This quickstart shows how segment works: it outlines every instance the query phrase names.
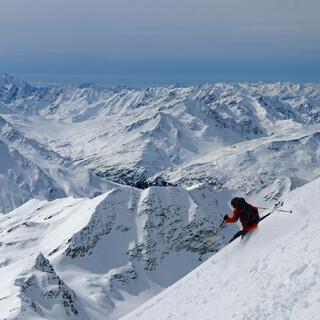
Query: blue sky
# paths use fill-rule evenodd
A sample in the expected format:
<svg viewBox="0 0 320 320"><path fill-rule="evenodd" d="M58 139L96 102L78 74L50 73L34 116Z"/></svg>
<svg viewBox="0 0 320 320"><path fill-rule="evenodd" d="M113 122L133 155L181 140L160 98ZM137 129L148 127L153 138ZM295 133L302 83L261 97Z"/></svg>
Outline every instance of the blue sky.
<svg viewBox="0 0 320 320"><path fill-rule="evenodd" d="M20 75L28 80L60 81L120 83L147 85L177 82L184 83L194 83L212 81L305 81L320 82L320 0L312 0L166 0L157 1L151 0L27 0L0 0L0 72L6 72Z"/></svg>

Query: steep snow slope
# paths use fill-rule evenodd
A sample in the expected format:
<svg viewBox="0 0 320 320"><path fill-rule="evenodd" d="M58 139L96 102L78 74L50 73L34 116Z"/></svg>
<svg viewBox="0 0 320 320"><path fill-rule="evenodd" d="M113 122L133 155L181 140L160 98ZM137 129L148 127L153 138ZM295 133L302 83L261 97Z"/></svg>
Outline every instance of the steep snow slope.
<svg viewBox="0 0 320 320"><path fill-rule="evenodd" d="M261 223L259 231L247 240L238 240L226 247L185 277L139 308L129 315L122 318L124 320L136 320L197 319L213 319L222 320L241 319L314 320L319 319L320 303L320 238L320 216L318 210L320 203L319 197L320 191L320 178L292 192L285 197L285 208L293 210L293 214L275 213Z"/></svg>
<svg viewBox="0 0 320 320"><path fill-rule="evenodd" d="M0 319L117 319L179 279L200 264L199 257L205 257L221 248L237 228L224 229L222 233L216 234L216 228L220 222L224 213L229 211L227 204L232 194L228 191L215 191L213 187L200 186L185 190L175 187L154 187L144 190L119 186L106 193L92 199L68 198L50 201L31 200L12 212L0 217Z"/></svg>
<svg viewBox="0 0 320 320"><path fill-rule="evenodd" d="M319 161L319 142L313 135L320 131L320 86L315 84L300 85L287 83L227 84L217 84L189 87L179 87L175 86L141 89L116 88L110 89L89 85L57 88L48 86L44 88L33 87L29 90L27 84L6 75L2 81L6 90L0 91L0 100L3 106L2 117L23 134L63 157L71 160L75 166L81 166L100 176L121 183L145 188L161 174L169 182L181 185L192 185L200 181L214 184L218 188L224 187L241 189L244 193L253 194L259 192L262 198L277 198L286 191L318 177L320 173L314 163ZM287 157L298 157L299 161L281 161L279 167L279 160ZM12 94L8 87L11 82L18 94ZM307 160L301 159L301 145ZM304 168L307 173L304 178Z"/></svg>

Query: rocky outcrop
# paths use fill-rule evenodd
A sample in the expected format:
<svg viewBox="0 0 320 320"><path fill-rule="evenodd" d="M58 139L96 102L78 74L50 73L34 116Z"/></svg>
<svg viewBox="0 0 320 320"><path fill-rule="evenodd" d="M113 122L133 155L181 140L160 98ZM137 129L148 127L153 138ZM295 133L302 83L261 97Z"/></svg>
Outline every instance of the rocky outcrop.
<svg viewBox="0 0 320 320"><path fill-rule="evenodd" d="M19 278L16 281L16 285L20 287L21 310L18 319L25 319L34 316L38 319L56 319L60 317L66 319L89 319L79 303L75 294L74 291L67 286L56 273L53 267L48 260L40 253L36 259L34 267L29 274Z"/></svg>

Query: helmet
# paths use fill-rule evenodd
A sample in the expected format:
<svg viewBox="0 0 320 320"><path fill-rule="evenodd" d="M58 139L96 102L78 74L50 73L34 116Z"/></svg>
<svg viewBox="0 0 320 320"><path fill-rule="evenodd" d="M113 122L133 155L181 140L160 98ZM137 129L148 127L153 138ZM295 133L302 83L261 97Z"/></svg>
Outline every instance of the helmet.
<svg viewBox="0 0 320 320"><path fill-rule="evenodd" d="M245 199L242 198L236 197L231 200L231 204L233 208L241 208L243 204L243 200Z"/></svg>

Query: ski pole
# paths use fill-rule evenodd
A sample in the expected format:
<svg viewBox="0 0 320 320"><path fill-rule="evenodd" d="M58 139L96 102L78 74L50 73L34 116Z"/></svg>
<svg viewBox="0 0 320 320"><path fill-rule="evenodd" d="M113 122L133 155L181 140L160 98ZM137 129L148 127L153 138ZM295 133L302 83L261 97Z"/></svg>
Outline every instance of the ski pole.
<svg viewBox="0 0 320 320"><path fill-rule="evenodd" d="M219 226L216 231L216 234L218 234L222 228L225 222L225 220L223 220Z"/></svg>
<svg viewBox="0 0 320 320"><path fill-rule="evenodd" d="M258 209L267 210L277 211L281 212L292 213L292 210L288 210L273 208L258 207L257 207Z"/></svg>

